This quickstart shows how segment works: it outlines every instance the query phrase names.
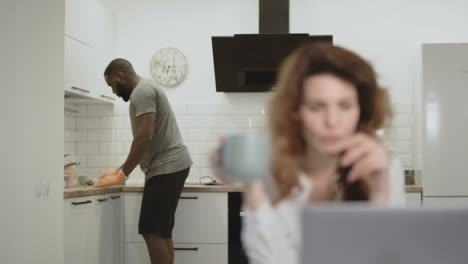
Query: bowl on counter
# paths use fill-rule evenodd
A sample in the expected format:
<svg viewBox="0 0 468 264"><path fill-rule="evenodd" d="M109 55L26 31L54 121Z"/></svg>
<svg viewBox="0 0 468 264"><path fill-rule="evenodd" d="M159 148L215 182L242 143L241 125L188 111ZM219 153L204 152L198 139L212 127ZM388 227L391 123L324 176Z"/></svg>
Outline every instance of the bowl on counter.
<svg viewBox="0 0 468 264"><path fill-rule="evenodd" d="M89 176L83 175L79 175L77 178L78 183L81 185L87 185L89 186L94 184L92 180L91 180Z"/></svg>

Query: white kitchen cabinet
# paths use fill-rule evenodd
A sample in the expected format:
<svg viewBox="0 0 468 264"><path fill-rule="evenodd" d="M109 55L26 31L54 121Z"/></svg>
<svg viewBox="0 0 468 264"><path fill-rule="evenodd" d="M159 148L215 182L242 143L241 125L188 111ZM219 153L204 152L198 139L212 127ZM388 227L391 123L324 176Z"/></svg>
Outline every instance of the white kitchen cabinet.
<svg viewBox="0 0 468 264"><path fill-rule="evenodd" d="M228 247L222 244L174 244L175 253L174 254L174 264L218 264L227 263L228 253ZM146 245L145 243L125 243L125 263L129 263L150 264L150 261Z"/></svg>
<svg viewBox="0 0 468 264"><path fill-rule="evenodd" d="M94 72L91 76L91 80L95 95L101 100L104 100L113 102L116 100L116 96L112 93L112 88L108 86L105 80L104 76L104 72L109 63L114 59L113 55L109 51L101 50L96 56L93 61L93 72Z"/></svg>
<svg viewBox="0 0 468 264"><path fill-rule="evenodd" d="M65 199L64 202L64 246L65 264L73 264L90 263L87 254L89 244L88 227L90 224L92 216L92 200L88 197L81 197L83 198Z"/></svg>
<svg viewBox="0 0 468 264"><path fill-rule="evenodd" d="M175 226L173 234L174 243L228 243L228 212L227 193L182 193L180 198L175 220Z"/></svg>
<svg viewBox="0 0 468 264"><path fill-rule="evenodd" d="M120 263L120 254L121 250L120 236L121 232L120 219L121 218L120 211L120 194L110 194L106 195L98 195L64 200L65 252L65 263L70 264L78 263L95 264L111 264Z"/></svg>
<svg viewBox="0 0 468 264"><path fill-rule="evenodd" d="M64 40L65 56L64 67L65 91L69 91L75 93L87 96L94 93L91 76L93 75L93 71L91 70L94 64L93 61L95 57L95 49L77 40L65 35Z"/></svg>
<svg viewBox="0 0 468 264"><path fill-rule="evenodd" d="M113 103L116 98L104 80L103 72L110 61L114 58L115 50L116 28L116 19L111 9L105 0L66 0L65 52L65 91L71 96L77 95L83 99L93 99L105 102Z"/></svg>
<svg viewBox="0 0 468 264"><path fill-rule="evenodd" d="M98 0L65 0L65 34L82 42L94 47L96 46L97 39L97 35L92 29L98 24L99 18L97 6L98 6Z"/></svg>
<svg viewBox="0 0 468 264"><path fill-rule="evenodd" d="M423 207L438 208L447 208L460 207L464 207L468 208L468 197L424 197Z"/></svg>
<svg viewBox="0 0 468 264"><path fill-rule="evenodd" d="M66 0L65 5L65 34L97 49L107 48L114 45L116 30L116 18L112 11L107 1L103 0Z"/></svg>
<svg viewBox="0 0 468 264"><path fill-rule="evenodd" d="M133 263L146 264L151 264L147 248L145 243L125 243L124 246L124 263L127 264Z"/></svg>
<svg viewBox="0 0 468 264"><path fill-rule="evenodd" d="M175 218L175 224L173 232L173 237L175 245L175 263L181 264L190 263L227 263L228 237L228 214L227 193L188 193L184 192L181 196ZM123 207L124 235L124 258L126 264L135 263L149 263L148 253L142 236L138 234L138 225L142 195L142 193L124 193Z"/></svg>
<svg viewBox="0 0 468 264"><path fill-rule="evenodd" d="M408 193L405 193L406 206L411 208L420 207L422 206L422 193L420 192L410 192L412 193L406 192Z"/></svg>
<svg viewBox="0 0 468 264"><path fill-rule="evenodd" d="M109 264L120 263L120 253L121 243L120 239L121 229L120 221L121 223L120 206L120 194L112 194L110 195L105 195L97 196L96 199L97 203L95 213L100 216L97 225L99 228L97 231L99 235L97 242L99 250L98 259L100 264Z"/></svg>
<svg viewBox="0 0 468 264"><path fill-rule="evenodd" d="M173 234L174 243L228 243L228 216L227 193L182 193L176 213ZM142 193L124 193L124 232L125 242L144 242L142 236L138 234L138 225L142 195Z"/></svg>

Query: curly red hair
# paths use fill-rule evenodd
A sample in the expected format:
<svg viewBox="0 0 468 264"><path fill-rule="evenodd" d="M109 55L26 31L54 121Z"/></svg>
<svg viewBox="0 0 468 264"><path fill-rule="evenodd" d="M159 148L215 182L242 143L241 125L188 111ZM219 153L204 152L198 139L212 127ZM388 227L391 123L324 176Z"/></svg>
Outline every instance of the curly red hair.
<svg viewBox="0 0 468 264"><path fill-rule="evenodd" d="M360 117L358 123L357 130L373 136L376 130L383 127L391 114L387 91L378 85L377 76L372 66L365 60L355 53L345 48L329 45L322 45L306 44L293 52L281 65L278 78L275 86L276 90L273 94L269 106L269 127L272 139L272 173L279 192L279 200L288 195L291 189L298 184L298 176L301 171L306 149L306 143L302 131L303 125L298 117L299 108L303 102L304 86L304 80L310 76L327 73L334 75L353 84L357 90L360 109Z"/></svg>

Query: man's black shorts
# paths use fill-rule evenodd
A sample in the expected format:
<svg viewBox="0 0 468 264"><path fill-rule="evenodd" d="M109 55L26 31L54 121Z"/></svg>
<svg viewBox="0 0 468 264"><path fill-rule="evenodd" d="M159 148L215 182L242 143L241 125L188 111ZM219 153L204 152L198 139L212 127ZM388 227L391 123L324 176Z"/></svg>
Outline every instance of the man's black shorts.
<svg viewBox="0 0 468 264"><path fill-rule="evenodd" d="M171 238L174 225L174 218L179 199L184 186L185 181L189 174L190 168L189 168L173 173L153 176L146 181L144 188L139 221L139 234L145 235L148 234L158 235L165 238Z"/></svg>

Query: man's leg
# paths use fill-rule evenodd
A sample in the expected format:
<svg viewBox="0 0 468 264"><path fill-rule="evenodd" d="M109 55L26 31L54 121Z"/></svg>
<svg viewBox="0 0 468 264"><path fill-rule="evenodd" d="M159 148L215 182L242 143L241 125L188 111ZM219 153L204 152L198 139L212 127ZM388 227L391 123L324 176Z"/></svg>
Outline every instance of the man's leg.
<svg viewBox="0 0 468 264"><path fill-rule="evenodd" d="M143 235L144 238L147 246L151 262L151 264L172 264L171 259L171 254L168 249L167 242L166 244L167 239L162 238L161 236L155 235Z"/></svg>
<svg viewBox="0 0 468 264"><path fill-rule="evenodd" d="M189 172L190 168L174 173L155 176L146 181L142 202L142 208L140 212L139 232L145 239L152 264L166 263L171 264L174 262L174 255L173 242L171 238L174 225L174 219L180 195Z"/></svg>
<svg viewBox="0 0 468 264"><path fill-rule="evenodd" d="M174 247L172 238L170 238L165 240L168 251L169 257L169 262L170 264L174 264Z"/></svg>

